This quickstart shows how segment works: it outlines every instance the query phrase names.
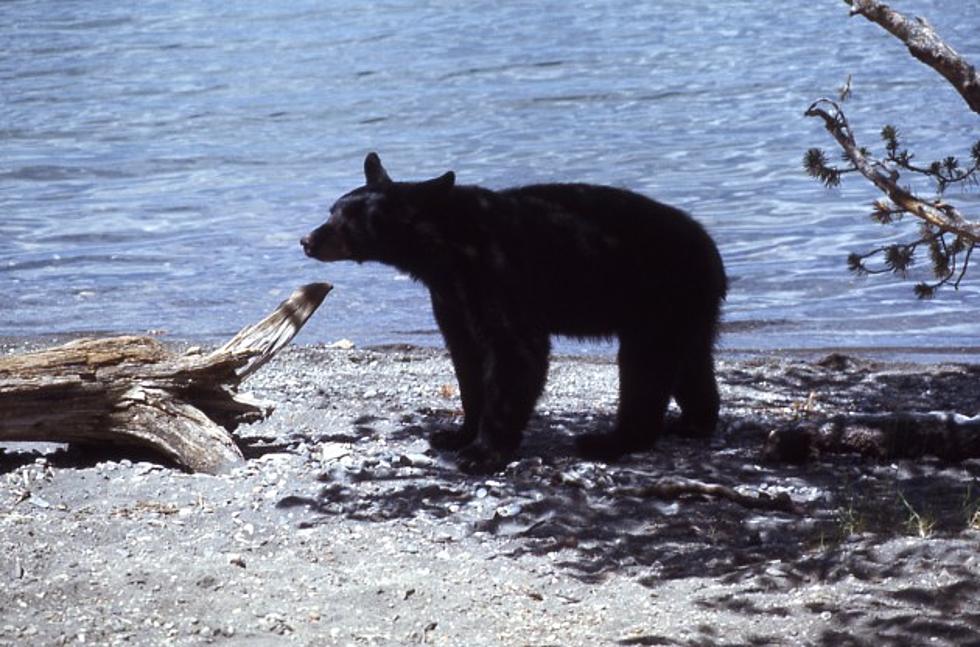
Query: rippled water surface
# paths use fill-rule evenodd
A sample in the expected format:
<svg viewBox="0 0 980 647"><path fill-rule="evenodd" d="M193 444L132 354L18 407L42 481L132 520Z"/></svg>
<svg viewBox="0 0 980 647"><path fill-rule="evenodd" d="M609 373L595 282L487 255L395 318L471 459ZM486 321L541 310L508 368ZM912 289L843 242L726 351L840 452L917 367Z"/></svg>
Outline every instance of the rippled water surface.
<svg viewBox="0 0 980 647"><path fill-rule="evenodd" d="M214 340L259 317L299 284L328 279L337 288L304 331L301 340L440 344L424 290L386 266L322 265L304 258L296 241L322 220L335 197L360 183L363 154L377 149L394 177L425 178L454 168L461 182L501 187L534 181L588 181L632 188L684 208L703 221L719 242L732 282L722 346L731 349L980 346L980 268L960 286L925 304L913 298L911 284L886 277L854 278L845 271L845 255L913 234L911 227L887 229L868 223L868 205L877 194L858 178L848 177L840 190L828 191L802 174L800 159L808 146L831 146L819 123L801 115L812 99L831 94L853 73L855 97L845 105L861 143L877 146L877 132L886 121L898 124L922 159L967 154L980 122L937 74L910 58L898 42L836 1L480 2L156 2L130 3L17 0L0 3L0 336L158 330L178 338ZM957 0L894 0L895 8L927 16L960 52L980 64L980 3ZM980 203L975 193L948 197L978 215Z"/></svg>

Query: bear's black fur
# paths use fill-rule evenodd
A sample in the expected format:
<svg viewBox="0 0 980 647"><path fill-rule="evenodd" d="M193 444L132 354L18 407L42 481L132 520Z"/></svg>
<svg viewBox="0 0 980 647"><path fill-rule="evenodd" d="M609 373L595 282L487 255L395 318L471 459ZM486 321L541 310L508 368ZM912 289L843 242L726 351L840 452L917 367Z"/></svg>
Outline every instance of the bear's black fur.
<svg viewBox="0 0 980 647"><path fill-rule="evenodd" d="M551 334L619 339L620 396L617 425L613 431L580 437L579 448L586 457L611 461L626 453L649 448L663 429L666 410L672 395L681 410L680 430L693 435L711 434L718 420L719 401L712 356L720 308L728 283L715 243L700 225L682 211L622 189L584 184L541 184L498 191L456 184L453 172L421 183L393 182L373 152L365 160L366 184L341 197L331 208L329 220L301 240L306 254L321 261L378 261L398 268L429 287L435 317L449 349L458 379L465 417L461 429L434 434L431 443L438 448L461 450L460 465L466 470L483 471L498 468L515 452L546 380Z"/></svg>

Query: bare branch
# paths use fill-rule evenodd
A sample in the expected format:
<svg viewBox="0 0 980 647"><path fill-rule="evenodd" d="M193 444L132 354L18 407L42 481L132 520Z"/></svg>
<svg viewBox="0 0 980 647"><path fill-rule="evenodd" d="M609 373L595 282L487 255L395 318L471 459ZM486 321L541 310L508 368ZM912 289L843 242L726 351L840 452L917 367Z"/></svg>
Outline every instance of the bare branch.
<svg viewBox="0 0 980 647"><path fill-rule="evenodd" d="M929 23L919 17L912 19L877 0L844 0L851 8L851 15L860 14L870 21L877 23L905 44L912 56L931 67L945 78L960 94L973 111L980 114L980 77L975 68L971 65L940 37Z"/></svg>
<svg viewBox="0 0 980 647"><path fill-rule="evenodd" d="M616 488L614 494L644 498L654 497L665 500L676 500L688 496L705 496L727 500L747 508L753 509L782 512L798 515L806 514L804 507L794 501L784 492L773 497L763 492L752 494L744 494L727 485L709 483L683 478L671 478L665 477L652 484L641 488Z"/></svg>

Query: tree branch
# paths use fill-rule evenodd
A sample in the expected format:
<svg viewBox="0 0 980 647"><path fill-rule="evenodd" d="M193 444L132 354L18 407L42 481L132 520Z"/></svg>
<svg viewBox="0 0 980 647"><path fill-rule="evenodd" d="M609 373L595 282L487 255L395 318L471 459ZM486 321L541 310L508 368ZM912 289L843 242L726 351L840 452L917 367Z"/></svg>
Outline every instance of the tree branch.
<svg viewBox="0 0 980 647"><path fill-rule="evenodd" d="M980 114L980 76L975 69L938 35L932 27L922 18L910 18L877 0L844 0L851 8L851 15L858 14L879 25L904 43L913 57L932 68L946 79L960 94L974 112Z"/></svg>
<svg viewBox="0 0 980 647"><path fill-rule="evenodd" d="M642 487L631 488L625 487L615 489L615 494L645 498L653 497L664 500L677 500L686 496L705 496L727 500L750 509L784 512L799 515L805 514L804 508L795 502L785 492L772 496L761 492L754 495L742 493L729 486L713 483L709 483L678 477L664 477L652 484Z"/></svg>
<svg viewBox="0 0 980 647"><path fill-rule="evenodd" d="M906 189L898 185L899 174L882 162L872 157L857 145L852 131L839 105L832 100L824 98L813 103L804 114L822 119L826 128L842 148L847 158L863 176L869 180L897 206L943 231L958 235L975 243L980 243L980 223L969 221L954 207L939 200L927 202L919 198Z"/></svg>

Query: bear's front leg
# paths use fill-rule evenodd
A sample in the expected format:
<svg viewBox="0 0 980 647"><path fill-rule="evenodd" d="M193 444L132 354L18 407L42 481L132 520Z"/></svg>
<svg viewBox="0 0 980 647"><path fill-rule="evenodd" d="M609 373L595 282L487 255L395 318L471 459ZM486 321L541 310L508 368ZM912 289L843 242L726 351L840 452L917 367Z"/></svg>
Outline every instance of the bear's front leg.
<svg viewBox="0 0 980 647"><path fill-rule="evenodd" d="M434 316L450 353L460 392L464 415L463 427L433 430L430 434L429 443L435 450L457 451L469 445L476 439L483 408L483 376L484 354L466 310L465 291L460 289L449 293L433 290L430 293Z"/></svg>
<svg viewBox="0 0 980 647"><path fill-rule="evenodd" d="M524 429L533 412L535 404L543 389L547 375L550 346L548 335L544 333L532 333L520 328L521 336L502 334L494 337L487 346L486 368L483 383L483 407L476 438L471 444L461 450L458 460L459 469L468 473L492 473L500 470L512 459L521 442Z"/></svg>

